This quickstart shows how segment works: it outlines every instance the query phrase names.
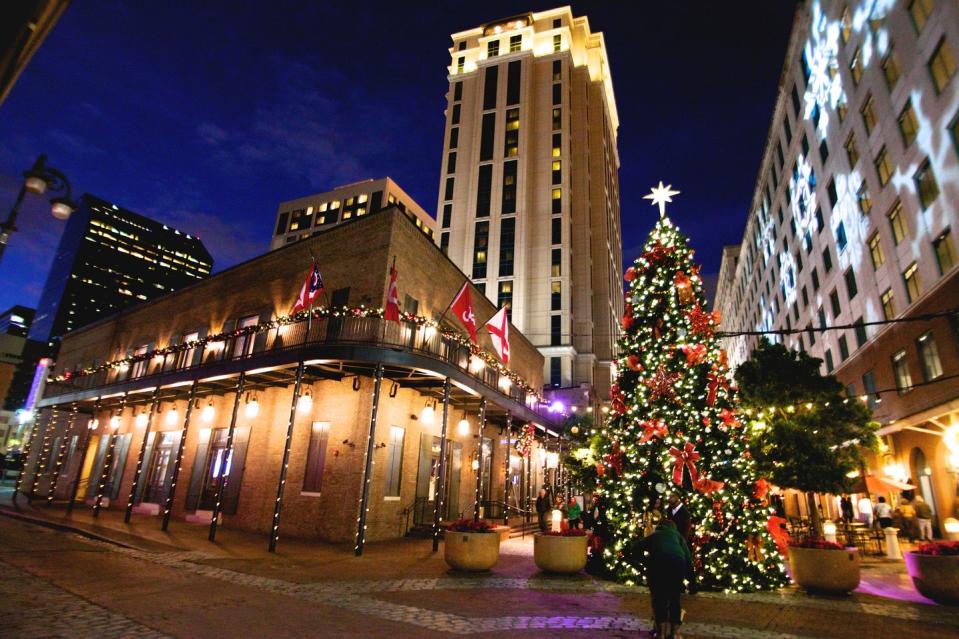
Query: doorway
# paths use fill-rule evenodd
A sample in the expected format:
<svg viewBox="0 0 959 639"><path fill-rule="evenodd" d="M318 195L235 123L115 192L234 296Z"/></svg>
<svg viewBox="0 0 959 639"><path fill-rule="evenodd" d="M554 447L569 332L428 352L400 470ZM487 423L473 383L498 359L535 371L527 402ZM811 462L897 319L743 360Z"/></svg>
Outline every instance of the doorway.
<svg viewBox="0 0 959 639"><path fill-rule="evenodd" d="M436 491L440 473L440 460L441 438L430 434L422 433L421 440L414 514L414 524L422 524L432 521ZM447 439L446 462L446 474L443 495L443 507L440 514L442 520L459 514L459 498L462 450L462 444Z"/></svg>
<svg viewBox="0 0 959 639"><path fill-rule="evenodd" d="M180 432L162 432L156 434L160 441L154 439L154 443L147 468L147 474L142 502L160 504L165 502L168 493L170 477L180 436Z"/></svg>

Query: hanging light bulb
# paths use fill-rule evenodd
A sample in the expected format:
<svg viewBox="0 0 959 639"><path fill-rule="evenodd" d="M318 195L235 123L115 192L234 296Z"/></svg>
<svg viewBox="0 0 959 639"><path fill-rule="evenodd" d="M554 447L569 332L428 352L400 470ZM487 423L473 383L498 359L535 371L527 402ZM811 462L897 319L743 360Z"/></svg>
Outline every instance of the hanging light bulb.
<svg viewBox="0 0 959 639"><path fill-rule="evenodd" d="M458 423L458 431L459 435L464 436L469 435L470 431L470 423L466 418L464 413L464 417Z"/></svg>
<svg viewBox="0 0 959 639"><path fill-rule="evenodd" d="M297 405L297 410L300 412L308 412L312 409L313 399L310 390L307 390L304 395L299 398Z"/></svg>
<svg viewBox="0 0 959 639"><path fill-rule="evenodd" d="M255 395L251 398L253 399L248 399L245 410L245 413L248 418L254 418L257 416L259 409L259 404L257 399Z"/></svg>
<svg viewBox="0 0 959 639"><path fill-rule="evenodd" d="M117 415L112 415L109 421L109 425L111 429L115 431L119 428L120 424L120 417Z"/></svg>
<svg viewBox="0 0 959 639"><path fill-rule="evenodd" d="M139 428L144 428L147 424L148 420L148 416L145 411L139 413L136 417L135 421L135 425Z"/></svg>
<svg viewBox="0 0 959 639"><path fill-rule="evenodd" d="M474 355L470 357L469 364L469 369L474 373L478 373L482 371L485 367L485 363L482 358Z"/></svg>
<svg viewBox="0 0 959 639"><path fill-rule="evenodd" d="M88 420L88 428L92 431L97 429L99 425L99 420L95 418Z"/></svg>
<svg viewBox="0 0 959 639"><path fill-rule="evenodd" d="M166 412L165 419L166 424L171 426L176 424L178 420L178 410L174 407L172 407Z"/></svg>
<svg viewBox="0 0 959 639"><path fill-rule="evenodd" d="M434 423L434 410L432 404L427 404L421 412L420 418L425 426L432 426Z"/></svg>
<svg viewBox="0 0 959 639"><path fill-rule="evenodd" d="M208 423L213 421L215 414L215 409L213 403L211 399L207 405L203 409L201 415L202 421Z"/></svg>

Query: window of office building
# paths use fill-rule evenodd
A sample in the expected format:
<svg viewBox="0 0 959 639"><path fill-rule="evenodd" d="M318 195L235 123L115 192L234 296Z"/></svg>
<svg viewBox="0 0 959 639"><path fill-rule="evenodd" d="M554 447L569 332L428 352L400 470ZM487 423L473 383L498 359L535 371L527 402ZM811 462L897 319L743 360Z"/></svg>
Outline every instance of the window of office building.
<svg viewBox="0 0 959 639"><path fill-rule="evenodd" d="M465 69L465 56L461 56L457 58L456 71L459 74L463 73Z"/></svg>
<svg viewBox="0 0 959 639"><path fill-rule="evenodd" d="M901 350L892 356L892 366L897 389L900 394L904 394L910 390L912 385L911 376L908 369L907 354L906 350Z"/></svg>
<svg viewBox="0 0 959 639"><path fill-rule="evenodd" d="M498 66L490 66L485 69L484 82L484 95L483 110L495 109L497 100Z"/></svg>
<svg viewBox="0 0 959 639"><path fill-rule="evenodd" d="M920 33L925 25L933 9L933 0L910 0L908 7L908 11L917 33Z"/></svg>
<svg viewBox="0 0 959 639"><path fill-rule="evenodd" d="M514 35L510 37L509 44L509 52L512 53L517 52L521 50L522 40L522 35Z"/></svg>
<svg viewBox="0 0 959 639"><path fill-rule="evenodd" d="M459 127L452 127L450 131L449 145L449 149L456 149L458 146L458 135Z"/></svg>
<svg viewBox="0 0 959 639"><path fill-rule="evenodd" d="M879 233L876 232L869 238L868 243L871 260L874 267L876 269L883 265L885 259L881 244Z"/></svg>
<svg viewBox="0 0 959 639"><path fill-rule="evenodd" d="M831 349L826 349L825 354L825 361L826 365L827 373L831 373L833 371L834 367L833 357Z"/></svg>
<svg viewBox="0 0 959 639"><path fill-rule="evenodd" d="M824 269L827 274L832 268L832 260L830 251L828 245L823 250L822 254Z"/></svg>
<svg viewBox="0 0 959 639"><path fill-rule="evenodd" d="M557 105L561 104L562 100L562 87L561 83L554 83L552 86L552 104Z"/></svg>
<svg viewBox="0 0 959 639"><path fill-rule="evenodd" d="M479 165L478 172L477 194L476 217L489 217L491 204L492 172L493 166L490 164Z"/></svg>
<svg viewBox="0 0 959 639"><path fill-rule="evenodd" d="M507 106L519 104L520 100L521 75L522 65L521 60L514 60L507 65L507 85L506 102Z"/></svg>
<svg viewBox="0 0 959 639"><path fill-rule="evenodd" d="M391 426L386 452L386 483L385 496L391 496L396 497L400 496L401 487L402 465L403 446L405 435L405 429L398 426Z"/></svg>
<svg viewBox="0 0 959 639"><path fill-rule="evenodd" d="M881 65L883 73L887 86L890 91L893 89L901 75L901 69L898 57L894 51L890 51L883 59Z"/></svg>
<svg viewBox="0 0 959 639"><path fill-rule="evenodd" d="M924 381L930 381L942 376L943 371L936 343L931 331L923 334L917 340L917 344Z"/></svg>
<svg viewBox="0 0 959 639"><path fill-rule="evenodd" d="M844 274L844 278L847 289L847 294L850 301L855 298L858 292L858 288L854 270L849 267Z"/></svg>
<svg viewBox="0 0 959 639"><path fill-rule="evenodd" d="M940 275L943 275L951 269L955 263L955 255L951 238L951 230L947 228L932 242Z"/></svg>
<svg viewBox="0 0 959 639"><path fill-rule="evenodd" d="M287 233L287 226L289 218L289 212L282 212L278 215L277 222L275 231L275 235L281 235Z"/></svg>
<svg viewBox="0 0 959 639"><path fill-rule="evenodd" d="M457 153L454 151L448 154L447 159L446 173L455 173L456 169L456 163Z"/></svg>
<svg viewBox="0 0 959 639"><path fill-rule="evenodd" d="M820 142L819 149L821 163L824 166L829 156L829 151L827 142L825 139Z"/></svg>
<svg viewBox="0 0 959 639"><path fill-rule="evenodd" d="M558 185L562 183L562 164L561 160L553 160L551 168L551 184Z"/></svg>
<svg viewBox="0 0 959 639"><path fill-rule="evenodd" d="M551 191L551 196L552 206L551 210L553 214L558 214L562 212L562 188L553 188Z"/></svg>
<svg viewBox="0 0 959 639"><path fill-rule="evenodd" d="M453 88L453 101L456 102L462 100L462 91L463 91L462 87L463 83L461 82L455 82Z"/></svg>
<svg viewBox="0 0 959 639"><path fill-rule="evenodd" d="M302 492L307 493L319 493L321 489L327 448L330 424L326 422L313 422L312 425Z"/></svg>
<svg viewBox="0 0 959 639"><path fill-rule="evenodd" d="M562 359L559 357L550 357L550 385L553 387L560 387L562 383Z"/></svg>
<svg viewBox="0 0 959 639"><path fill-rule="evenodd" d="M561 145L562 133L552 133L552 157L556 158L560 157L561 153Z"/></svg>
<svg viewBox="0 0 959 639"><path fill-rule="evenodd" d="M456 125L460 124L461 108L461 104L454 104L452 109L451 120L451 125Z"/></svg>
<svg viewBox="0 0 959 639"><path fill-rule="evenodd" d="M836 289L833 289L829 295L830 302L833 315L834 318L838 318L840 316L841 312L840 298Z"/></svg>
<svg viewBox="0 0 959 639"><path fill-rule="evenodd" d="M499 55L499 47L500 43L498 39L496 40L492 40L487 43L487 57L495 57Z"/></svg>
<svg viewBox="0 0 959 639"><path fill-rule="evenodd" d="M895 246L904 240L907 235L907 230L906 223L902 214L902 207L901 202L897 200L887 217L893 237Z"/></svg>
<svg viewBox="0 0 959 639"><path fill-rule="evenodd" d="M956 62L948 42L943 38L939 43L928 64L929 71L932 77L933 83L936 89L937 93L941 93L948 83L956 71Z"/></svg>
<svg viewBox="0 0 959 639"><path fill-rule="evenodd" d="M845 361L849 356L849 352L846 334L842 334L839 338L838 342L840 355L840 362Z"/></svg>
<svg viewBox="0 0 959 639"><path fill-rule="evenodd" d="M809 300L807 288L804 285L801 290L802 303L804 308L809 305Z"/></svg>
<svg viewBox="0 0 959 639"><path fill-rule="evenodd" d="M864 215L868 215L872 208L872 204L865 182L863 182L860 186L857 192L857 202L860 212Z"/></svg>
<svg viewBox="0 0 959 639"><path fill-rule="evenodd" d="M783 125L783 129L785 136L787 147L791 143L792 133L791 128L789 122L788 116L784 116Z"/></svg>
<svg viewBox="0 0 959 639"><path fill-rule="evenodd" d="M918 197L923 210L929 207L938 196L939 192L938 184L935 175L928 159L926 159L914 175L914 180Z"/></svg>
<svg viewBox="0 0 959 639"><path fill-rule="evenodd" d="M518 153L520 125L519 110L517 107L506 111L506 120L504 146L504 157L515 157Z"/></svg>
<svg viewBox="0 0 959 639"><path fill-rule="evenodd" d="M851 132L844 145L847 155L850 168L854 168L859 158L859 153L856 144L854 133Z"/></svg>
<svg viewBox="0 0 959 639"><path fill-rule="evenodd" d="M907 295L907 302L911 303L918 299L921 292L918 270L917 264L914 262L906 268L903 274L903 279Z"/></svg>
<svg viewBox="0 0 959 639"><path fill-rule="evenodd" d="M871 134L875 127L877 122L877 119L874 100L871 94L868 94L860 110L867 136Z"/></svg>
<svg viewBox="0 0 959 639"><path fill-rule="evenodd" d="M499 277L505 277L514 275L514 255L515 233L515 218L511 217L509 218L503 218L501 222L500 236Z"/></svg>
<svg viewBox="0 0 959 639"><path fill-rule="evenodd" d="M562 275L561 268L562 259L561 254L562 252L560 248L555 248L551 250L551 277L559 277Z"/></svg>
<svg viewBox="0 0 959 639"><path fill-rule="evenodd" d="M562 37L559 33L553 36L553 52L556 53L560 52L562 49Z"/></svg>
<svg viewBox="0 0 959 639"><path fill-rule="evenodd" d="M861 317L856 320L854 329L857 345L857 347L862 347L866 343L867 339L867 329L862 318Z"/></svg>
<svg viewBox="0 0 959 639"><path fill-rule="evenodd" d="M894 319L896 312L893 293L891 288L885 291L881 296L881 303L884 319L889 320Z"/></svg>
<svg viewBox="0 0 959 639"><path fill-rule="evenodd" d="M550 318L551 323L550 328L550 345L562 345L562 320L561 315L552 315Z"/></svg>
<svg viewBox="0 0 959 639"><path fill-rule="evenodd" d="M448 201L453 199L454 189L454 177L451 176L446 178L444 192L444 199Z"/></svg>
<svg viewBox="0 0 959 639"><path fill-rule="evenodd" d="M487 258L489 227L489 221L476 222L475 229L473 258L472 279L485 279L487 275Z"/></svg>
<svg viewBox="0 0 959 639"><path fill-rule="evenodd" d="M875 410L877 403L876 388L874 372L871 370L863 374L862 378L864 391L867 396L867 404L870 410Z"/></svg>
<svg viewBox="0 0 959 639"><path fill-rule="evenodd" d="M844 222L841 221L837 227L835 231L837 248L840 253L846 249L847 243L847 239Z"/></svg>
<svg viewBox="0 0 959 639"><path fill-rule="evenodd" d="M444 254L448 254L449 247L450 233L448 232L442 232L441 235L440 249Z"/></svg>
<svg viewBox="0 0 959 639"><path fill-rule="evenodd" d="M829 201L831 209L836 207L835 206L838 198L836 185L834 179L830 179L830 180L827 186L827 194Z"/></svg>
<svg viewBox="0 0 959 639"><path fill-rule="evenodd" d="M558 245L562 243L562 217L553 217L551 220L551 243L554 245Z"/></svg>
<svg viewBox="0 0 959 639"><path fill-rule="evenodd" d="M550 283L551 287L551 310L557 311L562 309L562 283L559 281L553 281Z"/></svg>
<svg viewBox="0 0 959 639"><path fill-rule="evenodd" d="M452 204L448 203L443 205L442 219L441 223L443 228L449 228L451 222Z"/></svg>
<svg viewBox="0 0 959 639"><path fill-rule="evenodd" d="M482 116L481 135L480 156L479 161L485 161L492 160L493 156L495 129L495 125L496 113L487 113Z"/></svg>
<svg viewBox="0 0 959 639"><path fill-rule="evenodd" d="M818 273L818 269L814 268L811 273L811 279L813 286L814 293L819 291L820 283Z"/></svg>
<svg viewBox="0 0 959 639"><path fill-rule="evenodd" d="M898 117L898 127L903 141L904 147L909 147L916 138L918 131L918 122L910 100L906 104L904 108Z"/></svg>
<svg viewBox="0 0 959 639"><path fill-rule="evenodd" d="M557 130L562 128L562 112L561 108L552 108L552 129Z"/></svg>
<svg viewBox="0 0 959 639"><path fill-rule="evenodd" d="M863 71L863 65L862 52L860 48L857 48L852 57L852 61L850 64L850 72L854 85L858 85L861 80Z"/></svg>
<svg viewBox="0 0 959 639"><path fill-rule="evenodd" d="M880 185L885 186L890 179L893 173L893 168L886 149L887 148L883 147L882 148L874 161L874 164Z"/></svg>
<svg viewBox="0 0 959 639"><path fill-rule="evenodd" d="M498 283L497 306L499 308L507 307L507 315L508 319L511 319L512 289L513 283L510 279L506 281L501 281Z"/></svg>
<svg viewBox="0 0 959 639"><path fill-rule="evenodd" d="M504 162L503 169L502 203L501 212L504 214L516 213L517 166L517 162L513 160Z"/></svg>

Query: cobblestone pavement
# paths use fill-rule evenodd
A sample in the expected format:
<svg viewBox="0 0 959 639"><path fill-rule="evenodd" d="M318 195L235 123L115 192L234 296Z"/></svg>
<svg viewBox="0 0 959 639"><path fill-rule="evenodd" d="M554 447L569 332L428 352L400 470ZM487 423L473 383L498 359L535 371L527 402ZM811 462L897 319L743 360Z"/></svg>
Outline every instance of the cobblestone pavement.
<svg viewBox="0 0 959 639"><path fill-rule="evenodd" d="M509 542L503 548L504 571L474 577L443 573L436 577L390 578L389 560L380 560L382 577L349 578L343 569L317 578L313 566L301 558L271 556L229 557L216 545L209 550L146 550L124 547L0 518L0 543L11 537L15 551L0 553L0 612L4 613L0 635L15 637L98 637L223 636L227 631L236 636L490 636L521 631L523 636L645 636L651 628L647 591L585 577L515 576L517 563L528 559L529 543ZM689 614L683 635L690 637L741 637L747 639L835 637L955 637L959 632L959 609L857 596L837 599L810 597L792 588L775 592L731 595L704 593L683 600ZM443 560L427 555L422 561L434 565ZM75 574L65 575L68 566L78 566ZM360 568L366 559L352 559Z"/></svg>

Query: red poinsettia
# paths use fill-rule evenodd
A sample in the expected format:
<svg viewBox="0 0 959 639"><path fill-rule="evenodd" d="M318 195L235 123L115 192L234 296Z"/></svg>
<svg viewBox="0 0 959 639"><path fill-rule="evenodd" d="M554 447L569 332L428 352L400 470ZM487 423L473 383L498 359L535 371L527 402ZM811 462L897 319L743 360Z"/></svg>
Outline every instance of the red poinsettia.
<svg viewBox="0 0 959 639"><path fill-rule="evenodd" d="M476 533L486 533L492 531L492 527L490 524L483 520L474 521L473 519L464 518L453 522L446 529L453 532Z"/></svg>
<svg viewBox="0 0 959 639"><path fill-rule="evenodd" d="M914 552L918 554L938 556L950 556L959 555L959 541L942 541L927 543L919 546Z"/></svg>
<svg viewBox="0 0 959 639"><path fill-rule="evenodd" d="M789 546L799 548L806 548L828 550L845 550L844 546L835 542L831 542L824 539L810 537L799 541L791 540L789 542Z"/></svg>

